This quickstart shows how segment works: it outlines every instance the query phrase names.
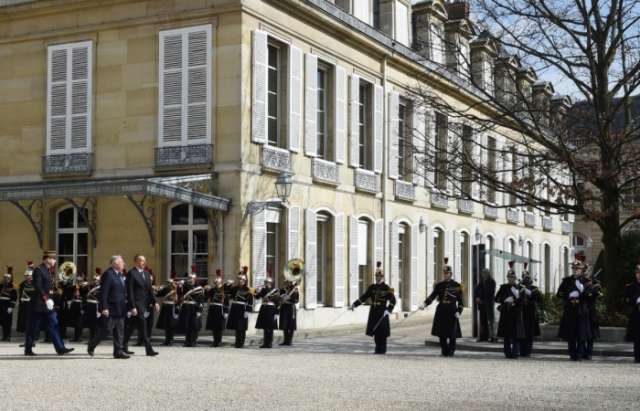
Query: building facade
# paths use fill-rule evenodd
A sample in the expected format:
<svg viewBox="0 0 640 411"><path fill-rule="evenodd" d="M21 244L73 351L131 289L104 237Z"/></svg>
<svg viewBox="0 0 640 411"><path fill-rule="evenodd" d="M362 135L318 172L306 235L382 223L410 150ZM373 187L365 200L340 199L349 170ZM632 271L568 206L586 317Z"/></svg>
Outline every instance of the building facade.
<svg viewBox="0 0 640 411"><path fill-rule="evenodd" d="M480 244L493 251L483 257L499 282L505 279L507 261L499 252L531 259L539 287L550 292L569 271L571 221L533 211L502 207L509 201L500 193L493 193L494 208L448 198L450 188L434 183L417 169L421 163L407 147L420 145L420 136L447 144L450 121L438 113L419 105L412 91L418 85L430 88L464 107L477 98L464 73L478 77L486 88L499 83L498 66L485 39L475 33L459 3L449 4L436 0L413 5L407 0L45 0L8 2L0 13L0 263L20 267L46 249L57 249L61 260L72 260L86 273L106 264L110 255L144 253L161 282L174 272L180 277L195 263L201 277L211 277L219 267L228 279L248 264L252 283L258 286L269 273L280 283L285 262L298 256L306 262L299 319L304 327L325 326L338 316L372 280L375 261L382 261L387 278L400 300L398 311L415 310L439 278L444 256L449 258L456 279L464 283L470 300L473 247ZM277 198L274 182L283 172L293 177L292 193L284 204ZM477 136L507 145L507 136ZM364 311L340 320L361 321ZM503 159L485 158L499 168Z"/></svg>

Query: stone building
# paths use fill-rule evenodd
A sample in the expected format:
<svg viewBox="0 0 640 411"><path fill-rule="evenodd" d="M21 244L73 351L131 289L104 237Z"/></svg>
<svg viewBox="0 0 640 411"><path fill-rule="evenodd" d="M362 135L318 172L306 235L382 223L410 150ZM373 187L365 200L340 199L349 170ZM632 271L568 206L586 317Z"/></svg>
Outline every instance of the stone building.
<svg viewBox="0 0 640 411"><path fill-rule="evenodd" d="M463 106L478 98L464 74L476 76L479 84L491 90L501 82L499 64L488 40L474 31L463 2L424 1L413 6L409 0L4 0L0 7L0 264L20 267L45 249L57 249L61 260L74 260L84 272L106 264L110 255L144 253L162 282L174 271L180 276L195 262L200 277L211 277L219 267L230 278L244 265L249 265L251 282L258 286L270 271L280 283L284 263L293 256L305 259L307 268L301 291L301 326L324 326L337 317L371 280L375 261L383 261L387 278L399 297L398 311L414 310L432 288L446 255L470 296L473 247L480 244L493 251L484 257L499 282L505 280L506 260L498 256L499 251L532 259L539 287L553 290L567 270L572 222L528 210L501 207L508 199L493 192L494 208L447 198L447 187L431 186L412 168L417 162L400 146L416 132L447 142L447 122L432 110L416 109L411 91L416 84L427 86ZM291 196L283 203L276 194L275 181L282 174L292 175ZM362 309L341 321L360 321L365 314ZM484 136L499 144L507 144L504 135Z"/></svg>

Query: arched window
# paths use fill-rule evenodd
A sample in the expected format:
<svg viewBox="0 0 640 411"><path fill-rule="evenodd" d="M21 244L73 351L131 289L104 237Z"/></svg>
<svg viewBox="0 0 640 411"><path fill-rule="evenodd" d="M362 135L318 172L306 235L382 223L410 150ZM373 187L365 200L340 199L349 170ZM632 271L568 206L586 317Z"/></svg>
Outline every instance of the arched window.
<svg viewBox="0 0 640 411"><path fill-rule="evenodd" d="M170 241L169 245L170 271L180 277L187 275L190 271L191 264L196 264L198 277L208 277L208 271L209 230L207 213L204 209L185 204L180 204L171 208L169 215L170 220L169 229L169 235Z"/></svg>
<svg viewBox="0 0 640 411"><path fill-rule="evenodd" d="M485 267L488 268L492 275L495 276L494 269L495 268L494 263L494 256L491 254L495 247L495 241L492 235L487 235L485 245Z"/></svg>
<svg viewBox="0 0 640 411"><path fill-rule="evenodd" d="M445 235L443 230L439 228L435 228L433 232L433 238L434 260L433 262L434 266L434 273L436 282L443 280L442 271L444 262L443 261L445 255L444 251L445 245L444 243L445 239Z"/></svg>
<svg viewBox="0 0 640 411"><path fill-rule="evenodd" d="M86 222L74 207L69 207L58 212L56 226L56 245L58 256L58 265L68 261L72 262L77 265L78 273L86 274L88 271L88 230ZM84 214L88 217L88 209L82 209Z"/></svg>
<svg viewBox="0 0 640 411"><path fill-rule="evenodd" d="M545 292L550 292L552 284L551 283L551 248L549 244L544 244L544 274L545 284L544 286Z"/></svg>
<svg viewBox="0 0 640 411"><path fill-rule="evenodd" d="M322 306L330 306L332 299L332 284L330 284L331 275L329 275L333 270L333 248L330 246L334 244L333 236L332 216L325 212L319 212L316 217L317 225L317 285L317 305Z"/></svg>
<svg viewBox="0 0 640 411"><path fill-rule="evenodd" d="M358 261L358 291L359 295L363 295L369 283L373 282L371 267L375 266L373 260L374 253L373 238L373 225L371 221L365 218L360 218L358 221L358 231L357 235L358 243L357 247L358 253L357 259Z"/></svg>
<svg viewBox="0 0 640 411"><path fill-rule="evenodd" d="M398 298L403 299L403 306L404 304L404 299L408 296L408 292L410 285L410 243L411 227L405 223L400 223L398 226L398 243L394 246L398 247L398 287L397 294Z"/></svg>

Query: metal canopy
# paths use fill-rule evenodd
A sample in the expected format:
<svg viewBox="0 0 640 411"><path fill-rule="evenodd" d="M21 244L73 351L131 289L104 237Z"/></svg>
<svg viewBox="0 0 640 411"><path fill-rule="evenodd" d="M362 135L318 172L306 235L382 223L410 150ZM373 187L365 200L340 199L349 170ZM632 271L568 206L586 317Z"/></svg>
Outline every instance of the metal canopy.
<svg viewBox="0 0 640 411"><path fill-rule="evenodd" d="M518 255L495 249L490 250L485 252L487 254L495 257L505 259L503 260L513 261L517 263L522 263L537 264L541 263L541 261Z"/></svg>
<svg viewBox="0 0 640 411"><path fill-rule="evenodd" d="M31 201L54 198L93 197L116 196L145 195L164 198L189 204L207 209L227 212L232 202L228 199L200 192L188 187L189 183L210 179L210 175L200 175L186 178L149 178L115 179L83 181L66 181L27 183L18 185L0 185L0 201Z"/></svg>

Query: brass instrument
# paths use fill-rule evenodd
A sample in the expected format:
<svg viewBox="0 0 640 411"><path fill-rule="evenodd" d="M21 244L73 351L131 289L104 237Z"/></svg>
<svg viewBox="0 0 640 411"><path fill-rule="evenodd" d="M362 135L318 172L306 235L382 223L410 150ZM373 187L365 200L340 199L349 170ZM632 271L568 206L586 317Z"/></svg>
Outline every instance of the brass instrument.
<svg viewBox="0 0 640 411"><path fill-rule="evenodd" d="M75 283L76 278L77 274L77 266L73 262L67 261L60 265L58 274L59 280L67 284Z"/></svg>
<svg viewBox="0 0 640 411"><path fill-rule="evenodd" d="M297 285L300 284L304 274L304 261L300 259L292 259L287 262L284 268L284 278L288 281Z"/></svg>

